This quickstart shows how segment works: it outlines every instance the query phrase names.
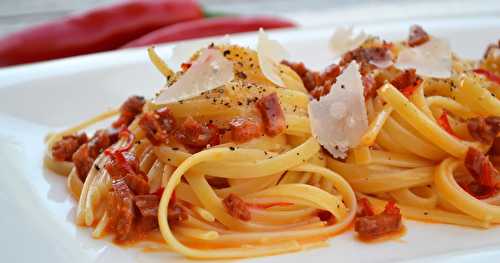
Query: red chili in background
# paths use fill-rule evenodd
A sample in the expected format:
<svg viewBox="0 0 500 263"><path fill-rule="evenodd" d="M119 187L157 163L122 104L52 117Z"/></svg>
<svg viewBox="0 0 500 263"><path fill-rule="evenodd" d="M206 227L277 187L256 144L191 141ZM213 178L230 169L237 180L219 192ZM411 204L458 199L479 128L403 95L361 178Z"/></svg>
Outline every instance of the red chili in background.
<svg viewBox="0 0 500 263"><path fill-rule="evenodd" d="M193 0L138 0L128 1L110 6L98 8L76 15L43 24L12 34L0 39L0 67L72 56L115 49L137 38L157 29L180 22L203 18L202 8Z"/></svg>
<svg viewBox="0 0 500 263"><path fill-rule="evenodd" d="M472 70L476 73L484 76L491 81L496 83L496 84L500 85L500 76L497 75L493 73L492 72L485 69L474 69L476 70Z"/></svg>
<svg viewBox="0 0 500 263"><path fill-rule="evenodd" d="M260 16L244 17L226 16L228 17L220 17L197 20L180 23L154 31L144 36L125 45L124 48L137 47L189 39L244 32L249 32L258 30L260 28L266 29L283 28L295 27L295 24L289 21L277 18Z"/></svg>

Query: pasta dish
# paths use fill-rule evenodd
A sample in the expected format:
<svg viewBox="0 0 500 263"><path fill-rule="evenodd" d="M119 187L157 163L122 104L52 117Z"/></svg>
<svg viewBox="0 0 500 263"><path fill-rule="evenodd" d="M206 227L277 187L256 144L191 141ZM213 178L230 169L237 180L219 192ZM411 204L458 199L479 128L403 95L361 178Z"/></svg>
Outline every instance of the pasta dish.
<svg viewBox="0 0 500 263"><path fill-rule="evenodd" d="M462 59L452 52L446 40L430 35L419 26L411 26L408 38L400 42L392 42L341 27L331 37L332 64L319 71L310 70L303 63L288 61L286 49L260 30L256 50L227 43L214 43L201 47L174 72L152 47L148 49L149 58L165 79L166 84L150 99L132 95L119 108L107 111L65 130L48 136L45 167L66 177L68 190L77 202L76 224L93 228L92 237L110 236L118 244L151 242L162 248L191 258L210 259L254 257L291 252L324 245L329 238L352 227L363 241L377 239L402 232L404 218L481 228L487 228L500 222L500 175L497 170L500 163L500 46L500 42L489 46L483 58L477 61Z"/></svg>

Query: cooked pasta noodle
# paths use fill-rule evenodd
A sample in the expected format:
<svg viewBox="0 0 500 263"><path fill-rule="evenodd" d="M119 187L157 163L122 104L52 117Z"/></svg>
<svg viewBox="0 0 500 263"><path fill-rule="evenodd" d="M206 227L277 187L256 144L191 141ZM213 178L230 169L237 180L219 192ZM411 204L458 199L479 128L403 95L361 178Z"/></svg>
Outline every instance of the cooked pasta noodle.
<svg viewBox="0 0 500 263"><path fill-rule="evenodd" d="M76 224L95 228L91 236L98 238L112 233L118 243L141 241L149 238L164 243L168 249L190 258L207 259L238 258L279 254L323 245L325 240L347 228L355 221L356 231L363 233L357 221L366 216L397 215L393 231L400 226L400 215L413 219L476 227L487 227L500 221L500 209L495 204L496 190L483 201L470 187L481 175L471 175L470 164L464 162L473 147L479 152L478 158L488 165L482 155L490 152L498 132L483 140L468 125L468 121L500 116L500 102L495 96L499 84L477 75L458 58L453 57L451 78L441 79L417 75L415 71L398 69L393 65L380 69L365 61L374 46L395 56L408 46L407 42L390 44L370 38L358 48L345 54L339 66L330 66L322 75L306 70L302 64L274 63L275 71L286 87L279 87L265 77L259 65L260 55L252 50L234 45L213 45L198 52L176 73L150 48L147 53L155 67L166 77L167 85L155 97L170 89L172 93L183 83L204 88L224 78L223 68L228 61L232 68L230 81L182 100L165 104L155 100L149 101L137 96L129 98L119 109L106 112L49 137L44 161L47 168L66 176L68 189L78 202L76 212ZM368 125L357 145L350 145L346 159L334 158L323 148L313 131L310 101L331 92L332 84L351 58L360 64L362 78L372 78L372 85L378 85L370 95L369 81L364 83L366 111ZM118 114L111 127L99 131L89 139L82 131ZM210 67L212 76L196 75L196 71L203 72L205 65ZM368 202L375 209L361 216L368 204L360 202ZM386 231L389 226L377 225L376 231ZM191 87L185 86L181 96L185 96ZM417 81L406 83L404 78L413 78ZM398 210L390 200L396 200ZM354 52L365 52L363 57Z"/></svg>

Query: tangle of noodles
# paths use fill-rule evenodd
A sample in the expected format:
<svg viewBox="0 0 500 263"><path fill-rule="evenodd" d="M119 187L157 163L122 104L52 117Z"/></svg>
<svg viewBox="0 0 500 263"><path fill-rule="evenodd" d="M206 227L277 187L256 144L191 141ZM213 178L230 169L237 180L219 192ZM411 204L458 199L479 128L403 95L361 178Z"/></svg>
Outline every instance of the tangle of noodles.
<svg viewBox="0 0 500 263"><path fill-rule="evenodd" d="M498 134L493 135L494 141L480 141L467 127L472 118L500 117L500 101L495 97L500 84L472 71L478 67L500 75L500 62L486 59L476 64L453 57L451 78L439 79L418 75L411 94L392 81L404 72L392 65L383 69L364 64L363 58L352 56L361 66L363 78L371 77L378 86L375 93L365 98L369 126L357 146L351 147L345 160L335 159L323 149L311 132L309 102L318 85L326 89L321 83L311 87L304 73L285 63L276 66L285 88L278 87L266 78L260 69L256 52L236 45L211 46L233 64L234 78L223 85L191 98L164 105L146 101L139 112L123 127L131 137L120 136L116 142L101 149L83 177L72 160L56 160L51 151L57 142L117 115L123 118L123 109L109 111L59 133L52 134L47 140L47 152L44 161L48 168L67 177L68 188L77 201L76 221L78 225L95 227L93 236L97 238L109 233L118 235L115 198L120 194L115 186L117 179L109 174L114 155L109 153L125 149L138 160L137 174L142 174L148 184L146 196L158 197L152 229L140 230L142 219L146 218L137 202L132 205L132 231L125 241L156 240L171 250L190 258L211 259L254 257L295 251L320 245L323 241L347 228L355 220L359 198L366 198L377 212L382 211L389 200L395 200L403 216L412 219L483 228L500 222L500 208L495 204L499 198L496 189L484 200L462 187L475 180L463 163L471 148L490 157L496 169L499 162L493 147ZM261 133L248 139L234 138L231 123L239 117L267 124L256 103L270 94L277 94L286 126L277 134ZM218 142L194 149L177 137L181 125L193 120L207 129L216 125ZM160 143L153 141L141 122L144 117L167 107L177 127ZM191 64L176 74L149 48L149 55L156 68L166 77L168 87L177 82ZM408 45L404 42L390 44L369 37L358 49L382 46L395 57ZM130 204L125 197L118 209ZM197 52L188 63L194 62L201 54ZM443 117L449 125L443 127ZM133 193L133 198L144 194Z"/></svg>
<svg viewBox="0 0 500 263"><path fill-rule="evenodd" d="M326 157L317 141L311 136L307 111L309 97L300 78L288 67L281 65L281 76L287 88L278 88L264 77L260 71L255 51L235 46L218 46L218 50L225 53L227 59L234 63L234 70L245 77L236 79L215 90L204 92L202 96L167 105L178 123L182 123L189 116L200 122L209 122L226 129L230 120L236 117L245 117L260 119L254 104L260 98L274 92L278 95L286 122L286 128L281 134L274 136L262 135L242 143L234 143L227 134L221 136L221 144L193 152L176 142L153 145L147 138L139 125L140 114L127 128L134 136L135 142L130 150L139 161L140 170L147 176L151 193L164 188L158 208L158 224L163 242L171 249L191 258L236 258L269 255L299 250L316 246L329 237L347 228L354 218L357 204L355 194L345 179L326 167ZM96 158L83 183L72 163L55 161L48 150L45 163L51 170L68 176L68 188L78 201L76 220L78 225L95 226L93 237L100 237L109 232L110 216L107 209L112 180L105 167L110 158L103 153ZM250 205L251 220L245 221L231 215L224 206L223 199L234 193ZM47 142L49 151L64 135L74 134L119 113L114 110L91 119L65 131L52 135ZM187 219L177 223L169 223L169 206L175 190L175 200L187 210ZM149 54L156 66L171 80L177 78L150 48ZM215 188L208 183L213 177L225 179L229 184L223 188ZM328 223L319 219L318 212L325 210L335 217L335 223ZM162 106L146 102L142 114L152 112ZM110 148L118 148L126 143L123 138ZM267 204L288 204L261 208L259 204L263 207Z"/></svg>

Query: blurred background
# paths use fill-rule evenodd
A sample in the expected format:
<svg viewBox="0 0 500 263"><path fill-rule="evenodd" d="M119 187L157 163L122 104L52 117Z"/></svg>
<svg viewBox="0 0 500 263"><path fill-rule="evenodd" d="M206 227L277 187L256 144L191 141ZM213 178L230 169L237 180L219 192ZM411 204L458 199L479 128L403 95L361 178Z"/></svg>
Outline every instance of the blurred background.
<svg viewBox="0 0 500 263"><path fill-rule="evenodd" d="M234 14L264 14L284 16L295 21L301 26L317 26L332 23L346 23L355 24L361 22L408 18L451 16L500 15L500 0L446 0L442 1L414 0L198 0L205 10L213 12L222 12ZM43 22L70 14L74 12L88 10L100 6L119 2L119 0L0 0L0 36Z"/></svg>

